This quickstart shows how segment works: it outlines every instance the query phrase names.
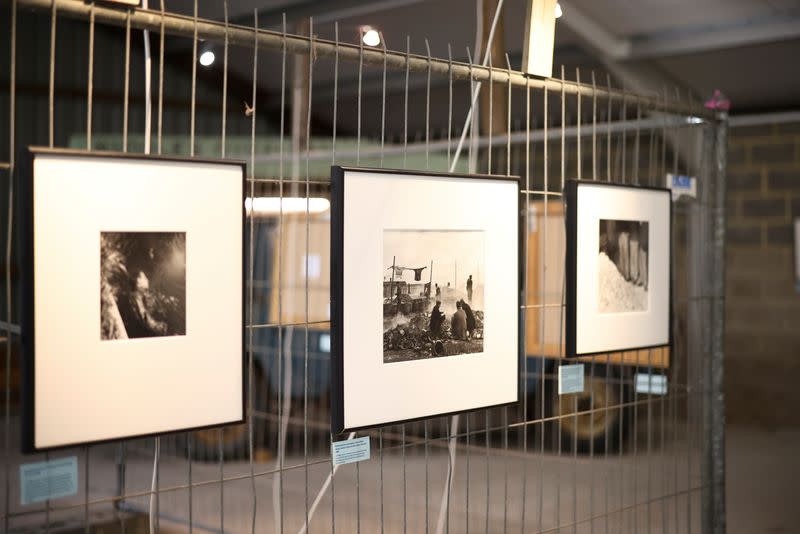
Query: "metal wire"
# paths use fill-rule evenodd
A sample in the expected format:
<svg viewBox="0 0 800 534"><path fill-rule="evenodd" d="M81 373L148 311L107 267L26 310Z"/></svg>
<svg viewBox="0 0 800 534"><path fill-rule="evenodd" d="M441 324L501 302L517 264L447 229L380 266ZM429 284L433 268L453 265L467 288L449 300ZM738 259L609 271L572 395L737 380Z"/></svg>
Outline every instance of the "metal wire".
<svg viewBox="0 0 800 534"><path fill-rule="evenodd" d="M255 534L257 514L257 493L255 477L254 454L254 423L253 410L254 374L253 334L254 270L254 256L255 248L254 243L255 227L254 210L251 208L249 215L249 238L247 307L248 311L248 342L247 377L250 395L247 396L248 408L247 443L252 499L252 511L251 532ZM259 45L258 40L254 38L253 46L252 89L250 163L250 172L249 197L255 199L255 146L256 133L258 78L258 55ZM254 8L253 35L255 36L259 27L258 16L258 10ZM196 68L194 60L192 68ZM193 53L196 57L196 47Z"/></svg>
<svg viewBox="0 0 800 534"><path fill-rule="evenodd" d="M13 302L12 297L11 268L5 268L5 312L4 369L5 375L4 388L4 450L5 454L4 469L4 511L3 523L5 532L9 531L11 512L10 508L11 498L11 463L9 459L11 455L11 391ZM5 258L5 266L11 266L13 243L15 160L16 148L15 144L16 106L16 56L17 34L17 5L16 0L12 0L10 7L9 47L10 51L9 64L9 114L8 135L9 149L8 186L7 192L8 201Z"/></svg>

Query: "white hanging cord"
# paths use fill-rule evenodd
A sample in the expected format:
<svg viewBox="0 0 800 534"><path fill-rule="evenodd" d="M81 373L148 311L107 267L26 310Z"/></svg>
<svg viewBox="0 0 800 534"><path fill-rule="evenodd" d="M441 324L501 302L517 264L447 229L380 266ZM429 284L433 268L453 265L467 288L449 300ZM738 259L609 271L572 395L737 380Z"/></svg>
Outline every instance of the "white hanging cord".
<svg viewBox="0 0 800 534"><path fill-rule="evenodd" d="M151 485L151 489L149 501L149 526L150 534L154 534L155 530L155 522L156 518L154 513L156 492L156 485L160 452L160 437L156 436L155 439L154 452L153 467Z"/></svg>
<svg viewBox="0 0 800 534"><path fill-rule="evenodd" d="M339 465L335 465L331 473L328 474L325 481L320 489L311 506L308 513L308 520L310 521L315 511L331 483L333 477L338 469ZM307 530L307 523L304 522L303 526L299 529L298 534L305 534ZM353 440L356 434L355 432L351 432L346 440Z"/></svg>
<svg viewBox="0 0 800 534"><path fill-rule="evenodd" d="M482 43L485 22L484 21L484 0L478 0L475 2L476 8L476 31L472 55L467 47L467 56L470 67L470 99L476 88L476 82L472 79L473 71L473 54L476 61L479 61L483 54ZM476 173L478 154L478 135L471 135L468 142L467 155L467 169L469 173ZM473 114L469 127L471 132L479 132L479 114Z"/></svg>
<svg viewBox="0 0 800 534"><path fill-rule="evenodd" d="M144 153L149 155L150 151L152 103L151 105L151 58L149 30L143 30L144 46L145 72L145 121L144 144ZM148 10L148 0L142 0L142 9Z"/></svg>
<svg viewBox="0 0 800 534"><path fill-rule="evenodd" d="M152 113L151 96L151 61L150 36L148 30L143 30L145 70L145 121L144 144L144 153L149 155L150 151L151 129L152 125L151 118ZM156 490L160 449L160 438L157 436L154 441L154 453L150 495L149 500L149 530L150 534L154 534L156 518L154 513L156 497ZM142 8L148 10L148 0L142 0Z"/></svg>
<svg viewBox="0 0 800 534"><path fill-rule="evenodd" d="M280 357L285 359L283 366L284 373L284 377L282 397L282 412L280 415L280 427L279 440L276 461L275 465L276 469L281 469L283 465L292 400L291 392L292 384L292 340L294 327L288 325L284 334ZM282 476L282 473L278 476L273 477L273 490L272 495L274 514L275 532L281 532L282 519L280 502L281 496L279 476Z"/></svg>
<svg viewBox="0 0 800 534"><path fill-rule="evenodd" d="M453 158L449 172L454 172L456 166L466 138L472 119L473 114L482 85L482 81L476 84L472 100L457 148ZM491 47L499 17L502 10L504 0L499 0L488 38L482 66L486 67L488 63Z"/></svg>
<svg viewBox="0 0 800 534"><path fill-rule="evenodd" d="M449 445L448 443L449 458L446 482L443 492L437 523L436 533L440 534L444 532L445 523L454 474L455 474L456 452L459 416L455 415L451 418ZM460 156L467 133L472 122L474 111L482 84L478 82L475 89L459 142L450 167L450 173L454 172ZM493 19L489 34L482 64L485 67L488 63L489 57L496 28L503 5L503 0L499 0ZM482 25L482 9L480 9L478 22ZM475 50L479 50L478 45Z"/></svg>
<svg viewBox="0 0 800 534"><path fill-rule="evenodd" d="M459 415L454 415L451 419L449 445L448 443L449 457L448 469L445 486L443 492L437 523L436 533L440 534L444 533L445 523L455 468L457 437L457 432L459 420Z"/></svg>

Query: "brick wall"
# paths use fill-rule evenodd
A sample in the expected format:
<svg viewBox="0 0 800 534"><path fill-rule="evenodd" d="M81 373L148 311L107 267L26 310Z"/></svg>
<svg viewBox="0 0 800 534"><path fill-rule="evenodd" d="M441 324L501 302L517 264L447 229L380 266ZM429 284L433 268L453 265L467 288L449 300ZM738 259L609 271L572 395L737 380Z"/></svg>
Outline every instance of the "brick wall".
<svg viewBox="0 0 800 534"><path fill-rule="evenodd" d="M726 383L727 413L729 422L763 425L767 427L800 426L800 295L795 291L792 218L800 215L800 123L732 128L729 137L727 220Z"/></svg>

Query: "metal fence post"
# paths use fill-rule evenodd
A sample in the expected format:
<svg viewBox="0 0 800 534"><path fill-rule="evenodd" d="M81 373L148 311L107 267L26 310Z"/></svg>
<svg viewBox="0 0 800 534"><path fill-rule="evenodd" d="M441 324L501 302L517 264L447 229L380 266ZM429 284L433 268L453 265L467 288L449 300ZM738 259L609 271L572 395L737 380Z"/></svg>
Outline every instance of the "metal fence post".
<svg viewBox="0 0 800 534"><path fill-rule="evenodd" d="M715 180L713 212L713 274L712 283L710 387L709 395L711 420L709 425L710 435L709 460L710 465L709 496L710 512L705 531L709 533L722 534L726 533L725 508L725 423L724 368L725 296L725 225L728 118L727 113L723 112L719 115L716 130L715 159Z"/></svg>

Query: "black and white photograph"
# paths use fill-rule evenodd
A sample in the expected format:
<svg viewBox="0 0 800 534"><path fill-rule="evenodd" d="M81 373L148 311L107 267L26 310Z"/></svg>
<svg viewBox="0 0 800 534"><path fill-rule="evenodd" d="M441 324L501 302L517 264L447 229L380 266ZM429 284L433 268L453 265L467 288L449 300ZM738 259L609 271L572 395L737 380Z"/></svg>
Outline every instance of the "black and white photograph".
<svg viewBox="0 0 800 534"><path fill-rule="evenodd" d="M29 307L22 314L24 369L24 449L34 451L240 423L244 418L244 279L245 163L237 161L29 147L20 195L28 218L22 232L24 273L22 283Z"/></svg>
<svg viewBox="0 0 800 534"><path fill-rule="evenodd" d="M518 402L521 341L520 330L523 268L521 258L521 180L517 177L333 166L331 181L331 426L335 433Z"/></svg>
<svg viewBox="0 0 800 534"><path fill-rule="evenodd" d="M388 230L383 230L383 263L385 267L382 281L383 307L383 362L389 363L484 352L484 283L485 263L484 231Z"/></svg>
<svg viewBox="0 0 800 534"><path fill-rule="evenodd" d="M565 187L566 231L566 280L565 351L569 357L668 346L670 342L671 291L670 287L671 245L671 195L668 189L606 182L570 180Z"/></svg>
<svg viewBox="0 0 800 534"><path fill-rule="evenodd" d="M101 339L108 340L186 335L186 232L102 232L100 236L101 266L100 295L101 317Z"/></svg>
<svg viewBox="0 0 800 534"><path fill-rule="evenodd" d="M648 307L648 246L649 226L647 221L635 221L599 219L598 297L598 312L603 313L634 312L646 311Z"/></svg>

